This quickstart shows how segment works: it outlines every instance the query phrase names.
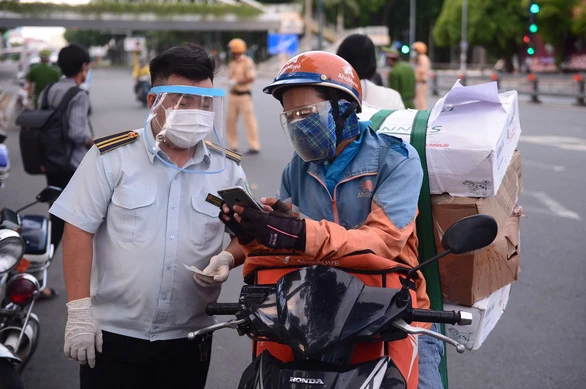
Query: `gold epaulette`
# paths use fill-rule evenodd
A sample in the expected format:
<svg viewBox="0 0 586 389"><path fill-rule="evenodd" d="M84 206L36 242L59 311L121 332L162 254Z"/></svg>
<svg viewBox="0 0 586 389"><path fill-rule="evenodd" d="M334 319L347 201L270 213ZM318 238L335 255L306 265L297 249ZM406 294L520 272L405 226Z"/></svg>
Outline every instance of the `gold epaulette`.
<svg viewBox="0 0 586 389"><path fill-rule="evenodd" d="M231 160L237 163L238 164L240 164L242 159L241 155L231 150L227 149L226 148L225 153L226 157ZM217 152L222 153L223 148L216 144L206 140L205 143L208 148Z"/></svg>
<svg viewBox="0 0 586 389"><path fill-rule="evenodd" d="M101 155L107 152L117 148L134 142L138 139L139 135L136 131L125 131L119 133L113 134L103 137L94 140L94 143L98 149Z"/></svg>

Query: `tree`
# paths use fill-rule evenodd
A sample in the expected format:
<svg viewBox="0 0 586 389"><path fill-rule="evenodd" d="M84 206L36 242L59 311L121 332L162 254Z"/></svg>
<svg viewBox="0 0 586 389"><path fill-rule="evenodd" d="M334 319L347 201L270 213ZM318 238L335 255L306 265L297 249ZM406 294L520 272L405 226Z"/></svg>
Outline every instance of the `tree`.
<svg viewBox="0 0 586 389"><path fill-rule="evenodd" d="M358 3L354 0L324 0L324 4L327 10L332 8L336 8L337 14L336 23L338 32L342 31L344 27L344 14L349 15L352 17L355 17L360 14L360 9Z"/></svg>
<svg viewBox="0 0 586 389"><path fill-rule="evenodd" d="M470 46L484 46L487 52L497 58L503 58L505 62L505 70L513 71L512 57L519 52L523 44L523 37L527 28L527 17L528 9L522 6L522 0L493 0L489 1L468 1L468 24L467 35ZM433 31L434 40L438 46L458 46L461 39L461 26L462 0L445 0L440 15Z"/></svg>

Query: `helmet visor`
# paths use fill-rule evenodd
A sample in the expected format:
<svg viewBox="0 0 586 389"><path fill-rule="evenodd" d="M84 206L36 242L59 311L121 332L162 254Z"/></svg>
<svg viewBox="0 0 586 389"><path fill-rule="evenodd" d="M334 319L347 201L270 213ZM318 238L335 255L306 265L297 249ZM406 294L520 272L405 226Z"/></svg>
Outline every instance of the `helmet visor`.
<svg viewBox="0 0 586 389"><path fill-rule="evenodd" d="M149 112L145 125L145 131L152 129L156 144L150 145L158 159L162 162L179 170L196 173L219 173L225 168L225 135L223 119L224 115L224 91L220 89L183 86L160 86L151 89L151 93L156 93L156 100ZM174 150L189 150L193 152L193 157L182 166L177 166L168 156Z"/></svg>

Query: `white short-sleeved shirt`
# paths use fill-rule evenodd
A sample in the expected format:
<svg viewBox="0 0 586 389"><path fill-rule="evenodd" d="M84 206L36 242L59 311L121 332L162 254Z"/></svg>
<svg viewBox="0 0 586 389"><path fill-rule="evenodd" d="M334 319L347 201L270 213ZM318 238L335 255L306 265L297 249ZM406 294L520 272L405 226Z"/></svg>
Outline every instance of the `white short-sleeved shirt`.
<svg viewBox="0 0 586 389"><path fill-rule="evenodd" d="M399 93L393 89L377 85L370 81L365 79L361 80L362 92L362 101L372 106L373 106L383 109L395 110L406 109Z"/></svg>
<svg viewBox="0 0 586 389"><path fill-rule="evenodd" d="M202 288L194 282L191 272L184 268L183 264L206 268L211 257L222 250L225 227L218 218L219 208L205 201L208 192L217 195L217 189L236 185L245 186L245 176L241 167L233 161L227 159L225 170L217 174L201 174L182 172L166 165L157 159L145 140L145 130L139 129L139 140L100 155L95 145L87 154L68 185L50 210L52 214L83 230L94 234L94 248L91 279L91 296L95 316L103 330L127 336L154 341L186 337L188 332L213 324L213 319L204 313L207 303L217 300L221 287ZM192 159L208 165L210 171L221 169L225 157L200 143ZM150 128L147 132L151 145L156 144Z"/></svg>

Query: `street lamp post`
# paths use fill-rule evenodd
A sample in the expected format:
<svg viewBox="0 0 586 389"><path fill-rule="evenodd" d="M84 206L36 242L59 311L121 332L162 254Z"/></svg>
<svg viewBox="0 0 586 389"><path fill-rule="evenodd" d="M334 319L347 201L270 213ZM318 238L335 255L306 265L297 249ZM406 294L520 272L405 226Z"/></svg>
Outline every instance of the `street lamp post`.
<svg viewBox="0 0 586 389"><path fill-rule="evenodd" d="M305 31L306 47L306 51L309 51L313 49L312 40L312 19L311 14L312 4L312 0L305 0Z"/></svg>
<svg viewBox="0 0 586 389"><path fill-rule="evenodd" d="M410 0L410 14L409 35L409 46L411 49L415 39L416 16L416 0ZM411 54L411 63L415 59L413 50L410 50Z"/></svg>
<svg viewBox="0 0 586 389"><path fill-rule="evenodd" d="M323 0L317 0L318 2L318 16L317 20L318 24L318 50L322 50L323 48L323 29L324 19L323 4Z"/></svg>
<svg viewBox="0 0 586 389"><path fill-rule="evenodd" d="M468 8L468 4L467 0L462 0L462 17L461 36L460 49L461 47L460 63L461 61L460 67L460 71L463 77L465 76L467 59L468 42L467 39L467 28Z"/></svg>

